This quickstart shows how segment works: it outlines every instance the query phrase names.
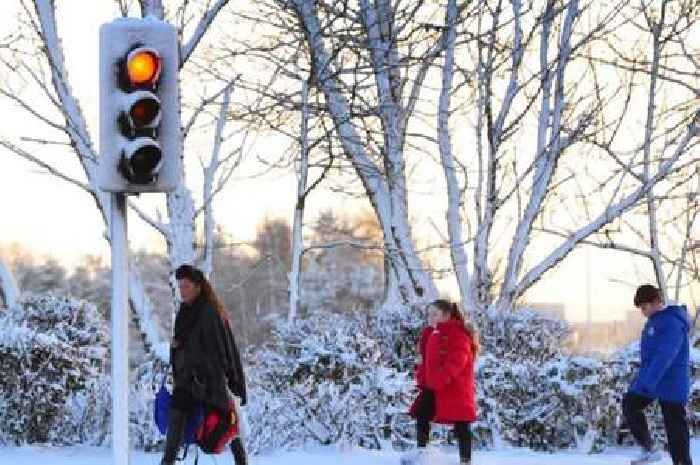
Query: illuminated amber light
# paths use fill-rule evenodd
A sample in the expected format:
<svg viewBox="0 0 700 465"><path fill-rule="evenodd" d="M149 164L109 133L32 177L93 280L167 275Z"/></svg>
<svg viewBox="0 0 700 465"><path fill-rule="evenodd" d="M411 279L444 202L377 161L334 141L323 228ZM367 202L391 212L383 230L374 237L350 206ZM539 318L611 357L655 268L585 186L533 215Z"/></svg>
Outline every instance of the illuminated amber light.
<svg viewBox="0 0 700 465"><path fill-rule="evenodd" d="M131 83L136 85L149 84L153 84L158 79L160 72L160 67L159 58L153 53L149 51L138 51L129 56L127 67L129 79Z"/></svg>

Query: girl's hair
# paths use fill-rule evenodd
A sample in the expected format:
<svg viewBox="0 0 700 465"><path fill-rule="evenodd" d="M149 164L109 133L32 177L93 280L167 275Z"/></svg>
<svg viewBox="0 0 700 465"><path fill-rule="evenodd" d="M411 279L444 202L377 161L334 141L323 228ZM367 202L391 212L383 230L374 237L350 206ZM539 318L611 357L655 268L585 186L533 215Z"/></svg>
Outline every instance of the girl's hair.
<svg viewBox="0 0 700 465"><path fill-rule="evenodd" d="M439 299L434 301L431 305L440 310L443 314L447 315L452 319L460 321L469 335L471 340L472 351L476 357L480 353L481 348L478 331L471 322L466 321L456 302L451 302L444 299Z"/></svg>
<svg viewBox="0 0 700 465"><path fill-rule="evenodd" d="M203 299L215 308L222 318L228 319L224 306L222 302L216 293L208 280L202 271L195 267L190 265L181 265L176 271L175 276L177 280L186 279L201 287L201 295Z"/></svg>

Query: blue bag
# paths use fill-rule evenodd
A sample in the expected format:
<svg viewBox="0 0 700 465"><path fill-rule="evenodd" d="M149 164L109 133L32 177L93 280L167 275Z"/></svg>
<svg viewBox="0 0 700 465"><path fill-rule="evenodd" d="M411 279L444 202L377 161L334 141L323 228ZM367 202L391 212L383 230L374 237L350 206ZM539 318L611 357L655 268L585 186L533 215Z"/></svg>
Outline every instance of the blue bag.
<svg viewBox="0 0 700 465"><path fill-rule="evenodd" d="M154 408L154 420L161 434L166 434L169 421L169 412L172 395L167 389L165 385L164 379L155 397ZM195 434L199 426L202 422L204 418L204 412L202 406L196 408L193 414L189 418L186 426L182 445L186 447L196 442Z"/></svg>
<svg viewBox="0 0 700 465"><path fill-rule="evenodd" d="M169 417L169 412L171 397L170 393L165 386L165 379L162 383L160 388L156 394L154 406L154 420L161 434L166 435Z"/></svg>

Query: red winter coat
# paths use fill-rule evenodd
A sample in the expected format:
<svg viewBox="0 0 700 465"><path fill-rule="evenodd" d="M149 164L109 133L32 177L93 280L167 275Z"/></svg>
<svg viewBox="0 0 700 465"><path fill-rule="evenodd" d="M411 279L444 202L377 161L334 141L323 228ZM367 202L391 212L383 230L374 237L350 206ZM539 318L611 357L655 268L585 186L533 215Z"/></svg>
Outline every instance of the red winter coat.
<svg viewBox="0 0 700 465"><path fill-rule="evenodd" d="M471 337L460 320L452 319L446 322L438 323L437 328L427 327L422 331L419 342L419 350L421 358L416 370L416 376L417 384L420 389L430 389L434 391L436 402L436 413L432 421L439 423L452 424L456 422L474 422L477 417L475 395L474 356ZM415 402L409 413L415 417L417 406Z"/></svg>

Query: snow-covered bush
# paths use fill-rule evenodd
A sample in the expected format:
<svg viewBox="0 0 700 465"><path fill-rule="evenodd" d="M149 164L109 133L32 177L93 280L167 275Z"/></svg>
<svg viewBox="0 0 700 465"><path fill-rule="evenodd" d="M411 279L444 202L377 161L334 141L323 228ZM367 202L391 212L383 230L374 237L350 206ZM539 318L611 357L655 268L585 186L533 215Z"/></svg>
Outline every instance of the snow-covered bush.
<svg viewBox="0 0 700 465"><path fill-rule="evenodd" d="M406 413L416 394L413 372L416 359L417 338L425 321L421 310L398 306L386 306L373 313L314 313L290 325L285 322L278 323L271 341L251 354L251 416L254 432L251 440L253 449L300 446L309 442L327 444L341 441L369 447L380 447L389 442L398 447L405 447L415 442L415 422ZM478 446L498 445L502 440L519 445L548 450L575 445L577 433L588 431L581 419L588 411L581 401L578 388L568 384L578 380L585 385L592 385L593 367L581 359L577 362L585 376L568 367L561 348L568 331L564 323L545 318L533 312L523 311L505 315L481 314L474 316L474 323L481 329L484 352L479 359L477 372L480 420L472 426ZM435 427L433 433L433 442L451 442L451 427Z"/></svg>
<svg viewBox="0 0 700 465"><path fill-rule="evenodd" d="M309 259L302 275L302 309L314 309L327 308L332 306L338 310L345 309L372 307L373 303L381 300L383 289L383 272L377 266L356 260L348 260L336 254L328 254L321 256L315 256ZM335 277L329 280L327 276Z"/></svg>
<svg viewBox="0 0 700 465"><path fill-rule="evenodd" d="M477 384L480 419L472 426L478 443L484 446L499 446L502 440L515 445L547 450L571 446L574 440L570 414L572 402L568 385L561 382L563 357L562 349L569 330L565 322L545 317L533 311L523 309L515 312L502 314L489 313L476 313L472 317L476 326L480 329L483 351L477 366Z"/></svg>
<svg viewBox="0 0 700 465"><path fill-rule="evenodd" d="M600 385L606 391L601 394L597 408L596 417L601 445L614 443L632 445L634 441L622 417L621 404L622 398L639 367L640 361L639 342L626 347L617 352L610 358L604 361ZM700 417L697 412L700 407L700 385L697 380L700 375L700 360L695 351L691 349L691 388L688 412L691 434L698 434L700 430ZM654 402L646 411L649 427L656 444L663 447L667 444L662 415L658 402Z"/></svg>
<svg viewBox="0 0 700 465"><path fill-rule="evenodd" d="M346 443L373 448L380 448L384 442L392 440L398 415L406 410L412 383L409 374L389 365L372 325L373 319L359 315L314 313L291 324L279 322L273 333L272 340L254 353L249 374L252 403L249 412L251 423L250 446L253 451L300 446L313 442L319 444Z"/></svg>
<svg viewBox="0 0 700 465"><path fill-rule="evenodd" d="M94 306L83 301L47 296L26 296L0 315L0 372L4 373L0 381L0 442L15 444L45 442L63 444L77 442L101 442L105 436L104 413L99 407L103 402L104 387L101 383L108 344L105 324Z"/></svg>
<svg viewBox="0 0 700 465"><path fill-rule="evenodd" d="M399 306L387 306L370 313L313 313L290 324L278 322L270 342L250 353L251 447L254 451L317 444L342 442L369 447L383 447L389 444L401 448L415 444L415 421L405 413L416 394L413 376L418 335L424 323L423 311ZM606 360L568 355L564 349L568 330L566 323L548 318L528 309L506 314L479 313L471 316L475 325L480 329L483 351L477 362L477 381L479 418L472 427L476 447L498 447L505 442L512 445L550 451L567 448L596 452L620 440L630 443L622 423L621 400L638 365L638 349L628 348ZM433 443L453 442L451 427L433 427ZM662 445L662 422L657 407L649 411L652 429Z"/></svg>
<svg viewBox="0 0 700 465"><path fill-rule="evenodd" d="M168 370L161 361L151 360L140 365L132 375L135 381L130 384L129 400L130 406L129 428L130 440L133 447L148 451L161 450L164 444L165 438L157 429L154 418L154 403L155 395L161 384ZM168 389L172 392L172 386L168 385Z"/></svg>

